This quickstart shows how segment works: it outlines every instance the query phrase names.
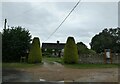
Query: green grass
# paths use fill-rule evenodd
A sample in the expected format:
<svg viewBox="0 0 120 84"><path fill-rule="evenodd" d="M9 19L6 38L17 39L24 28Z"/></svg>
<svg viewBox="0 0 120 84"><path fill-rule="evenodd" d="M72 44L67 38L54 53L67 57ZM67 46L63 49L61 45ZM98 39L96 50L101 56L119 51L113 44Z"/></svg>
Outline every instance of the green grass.
<svg viewBox="0 0 120 84"><path fill-rule="evenodd" d="M43 63L34 64L22 63L2 63L2 67L5 68L28 68L32 67L41 66L42 64Z"/></svg>
<svg viewBox="0 0 120 84"><path fill-rule="evenodd" d="M97 69L102 68L118 68L118 65L120 68L120 64L64 64L62 60L62 58L54 57L43 57L43 61L45 61L49 63L57 62L60 63L64 66L68 68L72 68L75 69L73 68L78 69L90 69L97 68L95 69L99 68ZM4 67L7 68L32 68L39 67L43 64L42 63L36 64L20 63L2 63L3 69Z"/></svg>
<svg viewBox="0 0 120 84"><path fill-rule="evenodd" d="M43 57L43 61L52 62L57 62L62 63L62 58L56 57Z"/></svg>
<svg viewBox="0 0 120 84"><path fill-rule="evenodd" d="M32 68L39 67L43 64L41 63L34 64L24 63L2 63L2 67L5 68L30 68L34 67ZM43 57L43 61L47 61L48 63L57 62L61 62L61 58L56 58L58 57L54 58L56 57Z"/></svg>
<svg viewBox="0 0 120 84"><path fill-rule="evenodd" d="M65 67L70 68L83 69L91 69L96 68L94 69L99 68L118 68L118 64L64 64Z"/></svg>
<svg viewBox="0 0 120 84"><path fill-rule="evenodd" d="M119 64L64 64L62 58L54 57L44 57L43 60L49 62L49 63L56 62L63 64L63 66L68 67L66 68L70 68L83 69L87 69L100 68L117 68Z"/></svg>

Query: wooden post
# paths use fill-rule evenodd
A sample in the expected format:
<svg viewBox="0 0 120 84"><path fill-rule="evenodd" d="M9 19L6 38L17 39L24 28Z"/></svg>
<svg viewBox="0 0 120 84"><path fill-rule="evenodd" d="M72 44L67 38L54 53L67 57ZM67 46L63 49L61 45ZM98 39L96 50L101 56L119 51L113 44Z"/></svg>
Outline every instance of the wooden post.
<svg viewBox="0 0 120 84"><path fill-rule="evenodd" d="M106 48L104 51L105 55L104 56L104 61L106 65L108 59L108 62L109 60L112 65L112 57L111 48L109 51L110 56L109 54L110 58L109 56L108 58L106 52L108 52Z"/></svg>
<svg viewBox="0 0 120 84"><path fill-rule="evenodd" d="M110 49L110 59L112 65L112 53Z"/></svg>
<svg viewBox="0 0 120 84"><path fill-rule="evenodd" d="M5 19L4 25L4 29L6 29L7 19Z"/></svg>
<svg viewBox="0 0 120 84"><path fill-rule="evenodd" d="M104 48L104 62L106 65L106 50Z"/></svg>

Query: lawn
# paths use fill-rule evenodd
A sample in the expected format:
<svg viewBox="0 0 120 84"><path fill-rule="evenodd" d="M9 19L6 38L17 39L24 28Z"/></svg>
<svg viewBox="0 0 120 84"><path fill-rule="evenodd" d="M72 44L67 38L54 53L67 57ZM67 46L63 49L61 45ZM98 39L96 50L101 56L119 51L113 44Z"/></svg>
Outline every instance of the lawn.
<svg viewBox="0 0 120 84"><path fill-rule="evenodd" d="M104 68L118 68L118 64L65 64L64 66L68 68L72 68L83 69L88 69L99 68L97 69Z"/></svg>
<svg viewBox="0 0 120 84"><path fill-rule="evenodd" d="M50 63L56 62L60 63L67 68L73 68L82 69L86 69L99 68L118 68L118 65L120 64L64 64L62 60L62 58L54 57L43 57L43 61ZM39 66L43 65L43 63L35 64L21 63L4 63L2 64L4 69L4 67L7 68L25 68L34 67L32 68L37 67L41 67Z"/></svg>
<svg viewBox="0 0 120 84"><path fill-rule="evenodd" d="M28 68L32 67L41 66L42 64L43 63L34 64L22 63L2 63L2 67L5 68Z"/></svg>
<svg viewBox="0 0 120 84"><path fill-rule="evenodd" d="M43 61L46 61L50 63L53 62L63 63L63 62L62 58L56 57L43 57Z"/></svg>
<svg viewBox="0 0 120 84"><path fill-rule="evenodd" d="M49 62L49 63L53 62L57 62L63 64L65 67L70 68L74 68L80 69L84 68L82 69L89 68L118 68L118 64L64 64L62 58L54 57L44 57L43 60Z"/></svg>

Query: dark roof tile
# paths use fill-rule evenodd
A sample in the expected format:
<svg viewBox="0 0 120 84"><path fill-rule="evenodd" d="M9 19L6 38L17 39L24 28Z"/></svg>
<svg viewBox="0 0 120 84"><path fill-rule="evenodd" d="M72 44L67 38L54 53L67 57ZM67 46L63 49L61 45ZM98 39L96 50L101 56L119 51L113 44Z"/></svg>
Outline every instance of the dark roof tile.
<svg viewBox="0 0 120 84"><path fill-rule="evenodd" d="M45 49L45 48L50 49L64 49L65 43L58 43L60 44L54 43L42 43L42 48Z"/></svg>

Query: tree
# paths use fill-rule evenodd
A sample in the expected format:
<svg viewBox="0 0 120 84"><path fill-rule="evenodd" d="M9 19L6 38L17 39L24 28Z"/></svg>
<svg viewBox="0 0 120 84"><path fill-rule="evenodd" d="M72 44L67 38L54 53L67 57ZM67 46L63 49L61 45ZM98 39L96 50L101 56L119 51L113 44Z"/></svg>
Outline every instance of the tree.
<svg viewBox="0 0 120 84"><path fill-rule="evenodd" d="M17 27L11 27L11 29L4 29L2 33L2 61L5 62L18 62L20 61L20 57L23 56L25 56L26 51L29 50L31 38L31 36L28 29L27 31L26 29L19 26Z"/></svg>
<svg viewBox="0 0 120 84"><path fill-rule="evenodd" d="M88 49L86 45L82 42L78 42L77 45L78 52L79 56L81 54L95 54L96 52L94 50L90 49Z"/></svg>
<svg viewBox="0 0 120 84"><path fill-rule="evenodd" d="M77 43L78 53L81 54L87 54L89 49L87 47L83 42L79 42Z"/></svg>
<svg viewBox="0 0 120 84"><path fill-rule="evenodd" d="M113 40L112 46L113 45L111 49L112 49L113 53L114 52L120 53L120 28L119 27L114 29L110 28L109 31L109 32L113 38L112 40Z"/></svg>
<svg viewBox="0 0 120 84"><path fill-rule="evenodd" d="M103 52L105 51L103 50L108 48L112 50L112 52L120 52L120 28L116 28L114 29L110 28L109 30L107 29L105 29L101 32L93 37L90 44L91 44L91 48L97 52L98 53Z"/></svg>
<svg viewBox="0 0 120 84"><path fill-rule="evenodd" d="M28 63L41 63L42 59L42 54L40 46L40 42L38 37L34 37L31 47L30 52L28 56Z"/></svg>
<svg viewBox="0 0 120 84"><path fill-rule="evenodd" d="M78 54L77 45L76 47L75 41L73 37L68 37L64 50L64 54L63 59L64 63L68 63L69 64L74 63L78 63L78 58L79 60Z"/></svg>

